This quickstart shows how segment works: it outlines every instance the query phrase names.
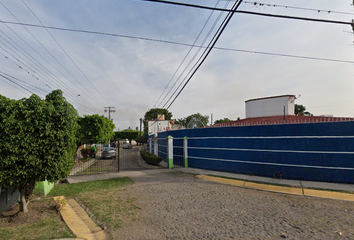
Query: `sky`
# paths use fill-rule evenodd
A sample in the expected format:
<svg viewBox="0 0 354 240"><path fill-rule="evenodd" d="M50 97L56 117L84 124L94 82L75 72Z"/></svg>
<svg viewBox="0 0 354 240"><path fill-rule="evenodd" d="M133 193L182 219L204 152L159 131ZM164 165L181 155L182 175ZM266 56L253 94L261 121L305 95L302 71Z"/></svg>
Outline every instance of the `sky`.
<svg viewBox="0 0 354 240"><path fill-rule="evenodd" d="M61 88L66 99L77 109L80 116L96 114L108 117L107 106L116 111L110 113L117 130L139 127L139 119L151 108L167 108L173 115L173 119L183 118L195 113L213 116L213 121L224 118L234 119L245 118L245 101L250 99L291 94L297 97L295 104L303 104L313 115L331 115L339 117L354 117L354 57L353 53L354 39L353 29L350 25L296 20L235 13L208 56L175 100L177 94L188 79L202 54L226 16L224 12L138 0L0 0L0 69L0 94L12 99L27 98L34 93L44 99L47 93ZM243 1L238 10L347 22L351 22L354 17L353 0L265 0L261 1ZM187 3L230 9L235 1L218 0L183 0ZM58 28L63 30L49 28L19 25L13 23L19 23ZM114 36L96 33L108 33Z"/></svg>

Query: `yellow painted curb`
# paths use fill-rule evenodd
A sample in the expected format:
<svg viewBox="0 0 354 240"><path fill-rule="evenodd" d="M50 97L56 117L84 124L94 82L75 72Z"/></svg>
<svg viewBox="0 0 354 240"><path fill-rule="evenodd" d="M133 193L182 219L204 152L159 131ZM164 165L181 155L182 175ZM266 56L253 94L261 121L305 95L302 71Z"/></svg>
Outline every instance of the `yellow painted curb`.
<svg viewBox="0 0 354 240"><path fill-rule="evenodd" d="M261 190L274 192L281 193L296 195L302 195L307 196L324 198L340 200L349 201L354 201L354 194L344 193L332 191L317 190L294 187L290 187L274 185L257 183L238 180L228 179L220 177L216 177L203 175L196 175L197 178L215 182L227 184L237 186L241 186Z"/></svg>
<svg viewBox="0 0 354 240"><path fill-rule="evenodd" d="M246 182L244 186L246 187L253 188L261 190L269 191L273 192L290 194L297 195L303 195L302 189L301 188L291 187L287 187L274 185L262 184L250 182Z"/></svg>
<svg viewBox="0 0 354 240"><path fill-rule="evenodd" d="M210 181L222 183L237 186L244 186L245 182L245 181L236 180L223 178L219 177L215 177L203 175L198 175L195 177L202 179Z"/></svg>
<svg viewBox="0 0 354 240"><path fill-rule="evenodd" d="M95 223L93 221L77 202L73 199L69 199L61 208L60 213L64 221L71 230L76 236L76 239L95 240L103 240L107 239L104 231ZM59 198L62 202L65 197L61 196L59 197L54 197L54 199L57 203Z"/></svg>
<svg viewBox="0 0 354 240"><path fill-rule="evenodd" d="M304 195L307 196L316 197L333 199L340 200L350 201L354 201L354 194L343 193L339 192L328 191L318 190L308 189L304 189Z"/></svg>

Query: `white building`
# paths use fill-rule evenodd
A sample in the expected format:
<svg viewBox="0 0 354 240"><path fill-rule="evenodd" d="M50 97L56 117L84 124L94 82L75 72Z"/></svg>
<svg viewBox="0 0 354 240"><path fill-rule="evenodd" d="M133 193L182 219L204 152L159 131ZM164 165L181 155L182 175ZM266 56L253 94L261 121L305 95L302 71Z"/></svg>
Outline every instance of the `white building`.
<svg viewBox="0 0 354 240"><path fill-rule="evenodd" d="M171 120L165 120L165 118L164 114L158 114L157 119L155 120L146 121L148 122L148 134L154 134L154 135L159 132L163 132L166 131L171 130L172 122Z"/></svg>
<svg viewBox="0 0 354 240"><path fill-rule="evenodd" d="M295 95L280 95L282 96L277 96L262 98L252 99L245 101L246 105L246 118L265 117L271 116L290 115L294 115L295 102Z"/></svg>

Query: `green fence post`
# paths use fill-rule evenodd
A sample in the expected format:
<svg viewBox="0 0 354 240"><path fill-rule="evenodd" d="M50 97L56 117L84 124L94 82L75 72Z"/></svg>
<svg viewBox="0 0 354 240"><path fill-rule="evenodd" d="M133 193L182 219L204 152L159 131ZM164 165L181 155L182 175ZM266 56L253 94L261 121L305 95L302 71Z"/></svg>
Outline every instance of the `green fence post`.
<svg viewBox="0 0 354 240"><path fill-rule="evenodd" d="M167 151L168 149L168 154L167 159L168 157L168 168L171 169L173 168L173 138L172 136L168 136L167 138L168 144Z"/></svg>
<svg viewBox="0 0 354 240"><path fill-rule="evenodd" d="M183 153L184 159L184 167L186 167L187 169L188 165L188 137L185 136L183 142L183 146L184 152L183 150L184 155Z"/></svg>

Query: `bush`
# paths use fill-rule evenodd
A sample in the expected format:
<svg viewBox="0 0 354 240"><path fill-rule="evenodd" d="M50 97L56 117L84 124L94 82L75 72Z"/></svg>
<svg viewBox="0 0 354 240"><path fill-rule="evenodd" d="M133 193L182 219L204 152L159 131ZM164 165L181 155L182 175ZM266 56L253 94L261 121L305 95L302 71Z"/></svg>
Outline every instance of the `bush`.
<svg viewBox="0 0 354 240"><path fill-rule="evenodd" d="M84 159L90 158L94 158L96 154L95 147L89 147L81 149L81 153Z"/></svg>
<svg viewBox="0 0 354 240"><path fill-rule="evenodd" d="M143 150L141 151L140 152L140 153L145 162L149 164L158 166L159 164L162 160L162 158L160 157L155 156L155 155Z"/></svg>

